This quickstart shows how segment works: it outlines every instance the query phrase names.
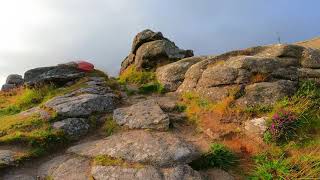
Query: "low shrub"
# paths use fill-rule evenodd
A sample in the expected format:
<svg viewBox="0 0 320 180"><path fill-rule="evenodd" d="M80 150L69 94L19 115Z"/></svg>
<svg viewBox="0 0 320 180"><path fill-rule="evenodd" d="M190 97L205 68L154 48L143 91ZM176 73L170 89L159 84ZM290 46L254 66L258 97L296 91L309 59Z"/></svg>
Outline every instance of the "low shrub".
<svg viewBox="0 0 320 180"><path fill-rule="evenodd" d="M238 164L238 157L227 148L224 145L216 143L212 143L210 147L210 151L204 154L198 159L194 161L190 164L192 168L193 168L197 170L212 168L216 167L219 168L226 170L230 169Z"/></svg>
<svg viewBox="0 0 320 180"><path fill-rule="evenodd" d="M161 94L165 92L163 85L159 84L161 83L155 82L151 82L153 83L148 83L143 85L140 87L139 88L139 93L142 94L158 93Z"/></svg>

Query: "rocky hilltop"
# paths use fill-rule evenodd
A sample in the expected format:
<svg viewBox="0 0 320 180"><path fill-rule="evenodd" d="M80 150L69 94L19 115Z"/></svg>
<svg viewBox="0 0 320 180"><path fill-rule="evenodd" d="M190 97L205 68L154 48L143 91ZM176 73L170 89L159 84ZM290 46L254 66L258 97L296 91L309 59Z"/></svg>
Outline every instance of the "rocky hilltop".
<svg viewBox="0 0 320 180"><path fill-rule="evenodd" d="M155 180L228 179L243 179L248 178L259 179L284 177L288 179L305 178L316 178L320 173L318 165L313 162L320 160L316 153L319 149L318 139L320 112L319 108L320 92L320 50L296 45L279 44L238 50L214 56L194 56L193 51L180 49L160 32L145 30L136 35L132 43L132 49L121 64L120 76L116 78L110 77L87 62L75 62L28 70L23 76L14 74L9 76L0 93L0 179L24 179L28 180L43 179L73 180L90 179L102 180L113 179L125 180L142 179ZM310 142L315 142L302 150L288 146L289 142ZM305 155L300 153L309 154L311 161L291 161L296 157ZM312 170L298 170L303 166ZM279 153L274 153L271 148Z"/></svg>

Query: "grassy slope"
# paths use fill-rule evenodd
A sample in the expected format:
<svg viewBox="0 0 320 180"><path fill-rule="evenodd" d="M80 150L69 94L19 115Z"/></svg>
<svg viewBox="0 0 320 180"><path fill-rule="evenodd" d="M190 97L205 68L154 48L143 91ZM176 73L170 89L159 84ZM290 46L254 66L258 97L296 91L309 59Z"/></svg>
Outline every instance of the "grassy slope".
<svg viewBox="0 0 320 180"><path fill-rule="evenodd" d="M85 82L90 80L86 77L79 80L73 85L66 87L56 87L49 85L37 89L23 88L15 89L9 92L0 92L0 146L3 145L15 145L24 147L24 151L19 158L22 160L26 158L35 157L43 154L53 147L66 144L69 140L60 132L52 129L50 123L54 121L56 117L55 113L48 109L43 109L42 104L53 98L73 91L80 88L88 86ZM46 111L51 115L51 119L42 119L38 113L21 113L34 107L39 107ZM108 77L100 71L95 71L91 73L87 76L93 76ZM106 77L106 83L111 86L113 82Z"/></svg>
<svg viewBox="0 0 320 180"><path fill-rule="evenodd" d="M238 107L233 105L234 97L231 96L219 102L212 102L192 93L187 93L182 96L182 105L184 105L191 124L195 125L200 133L205 133L209 128L212 133L222 134L226 133L231 135L215 141L225 145L231 149L239 156L240 160L238 169L233 169L234 173L243 177L249 176L253 179L292 179L305 177L312 178L319 177L320 173L320 157L318 152L320 152L320 112L319 108L320 96L320 87L316 87L314 83L310 82L306 82L301 84L300 88L296 95L291 98L286 98L280 101L271 107ZM285 135L292 136L292 138L285 142L277 142L277 139L266 140L267 143L259 143L254 141L243 132L239 123L224 123L222 122L230 119L242 121L256 117L269 116L271 121L273 115L284 110L296 114L298 122L302 122L296 130L284 129Z"/></svg>

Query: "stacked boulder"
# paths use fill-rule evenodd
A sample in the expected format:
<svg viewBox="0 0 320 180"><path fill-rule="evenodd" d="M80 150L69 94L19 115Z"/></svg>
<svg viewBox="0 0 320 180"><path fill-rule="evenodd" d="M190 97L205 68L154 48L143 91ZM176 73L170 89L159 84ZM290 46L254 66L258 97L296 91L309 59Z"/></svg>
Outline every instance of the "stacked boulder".
<svg viewBox="0 0 320 180"><path fill-rule="evenodd" d="M130 54L122 61L121 67L120 74L131 65L134 65L137 69L142 70L142 69L149 70L153 70L157 67L163 65L185 58L193 56L193 50L187 50L179 49L175 44L175 43L164 37L161 32L153 32L152 30L146 29L136 35L134 39L132 44L132 48Z"/></svg>
<svg viewBox="0 0 320 180"><path fill-rule="evenodd" d="M29 86L35 86L43 84L52 83L58 85L62 85L66 83L80 78L85 76L85 73L79 69L73 64L75 63L68 63L66 64L61 64L56 66L46 67L42 67L29 70L24 74L25 84Z"/></svg>
<svg viewBox="0 0 320 180"><path fill-rule="evenodd" d="M23 85L24 81L21 75L16 74L12 74L7 77L6 82L2 87L1 89L2 91L6 91L19 87Z"/></svg>
<svg viewBox="0 0 320 180"><path fill-rule="evenodd" d="M278 45L262 46L228 52L224 54L193 61L182 60L162 67L157 70L157 76L158 80L170 89L179 93L190 92L194 92L215 101L219 101L229 96L234 96L238 105L271 104L285 96L289 96L295 93L299 82L303 80L313 80L320 83L320 50L317 50L296 45L292 45L276 44ZM174 79L172 73L177 77L178 81ZM188 65L177 66L188 62Z"/></svg>

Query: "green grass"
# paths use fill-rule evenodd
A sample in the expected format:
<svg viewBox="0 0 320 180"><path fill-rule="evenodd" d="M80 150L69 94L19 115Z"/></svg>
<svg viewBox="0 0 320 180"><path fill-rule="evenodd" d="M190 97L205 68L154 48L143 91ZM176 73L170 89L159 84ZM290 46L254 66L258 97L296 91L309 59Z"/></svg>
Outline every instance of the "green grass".
<svg viewBox="0 0 320 180"><path fill-rule="evenodd" d="M156 81L156 76L154 72L143 71L139 71L134 67L136 66L129 66L119 77L119 83L124 84L130 83L131 84L141 85Z"/></svg>
<svg viewBox="0 0 320 180"><path fill-rule="evenodd" d="M210 147L210 151L204 154L198 159L194 161L190 164L193 169L197 170L213 168L220 168L225 170L229 170L230 168L234 167L238 164L238 160L237 156L228 149L228 148L221 144L216 143L212 143Z"/></svg>
<svg viewBox="0 0 320 180"><path fill-rule="evenodd" d="M18 115L13 115L2 117L0 121L0 133L1 131L0 140L0 144L21 144L25 145L25 148L29 150L28 157L36 157L41 155L50 150L54 147L68 143L68 139L60 132L52 129L49 121L41 119L39 115L35 114L31 115L24 115L16 114Z"/></svg>
<svg viewBox="0 0 320 180"><path fill-rule="evenodd" d="M158 93L162 93L166 92L162 84L158 82L156 78L156 74L154 72L144 71L140 71L135 68L133 65L129 67L119 76L118 82L124 85L128 84L132 84L138 87L138 92L135 92L127 89L126 91L128 95L132 95L136 93L143 94Z"/></svg>
<svg viewBox="0 0 320 180"><path fill-rule="evenodd" d="M270 157L269 158L267 154L262 154L255 157L254 158L256 165L255 169L250 177L250 179L258 179L256 180L263 179L269 180L276 179L285 179L285 177L287 177L290 172L290 167L289 162L288 160L284 158L284 154L281 156L276 158L274 157Z"/></svg>
<svg viewBox="0 0 320 180"><path fill-rule="evenodd" d="M108 117L105 122L103 127L104 133L105 131L106 136L110 136L117 132L120 128L120 126L110 117Z"/></svg>

